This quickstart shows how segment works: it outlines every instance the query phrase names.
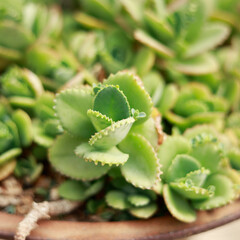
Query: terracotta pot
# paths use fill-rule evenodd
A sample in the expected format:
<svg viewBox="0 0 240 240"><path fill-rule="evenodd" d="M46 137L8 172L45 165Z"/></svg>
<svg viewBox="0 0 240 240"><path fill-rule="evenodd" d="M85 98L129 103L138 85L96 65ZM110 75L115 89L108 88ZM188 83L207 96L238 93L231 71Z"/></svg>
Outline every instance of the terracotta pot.
<svg viewBox="0 0 240 240"><path fill-rule="evenodd" d="M33 231L28 239L31 240L58 240L62 239L69 240L149 240L169 240L188 236L212 229L233 221L240 218L240 199L230 205L210 211L202 211L198 212L198 217L196 222L189 224L182 223L178 221L170 216L168 216L146 220L133 221L117 222L72 222L47 220L39 222L39 226ZM22 218L21 216L12 215L0 212L0 238L12 239L16 230L17 225Z"/></svg>

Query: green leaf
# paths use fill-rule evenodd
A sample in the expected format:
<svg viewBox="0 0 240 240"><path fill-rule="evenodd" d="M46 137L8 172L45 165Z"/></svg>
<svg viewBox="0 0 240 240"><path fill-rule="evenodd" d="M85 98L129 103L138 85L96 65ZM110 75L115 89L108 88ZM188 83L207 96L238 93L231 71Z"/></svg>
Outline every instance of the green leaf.
<svg viewBox="0 0 240 240"><path fill-rule="evenodd" d="M134 38L141 43L146 46L153 50L158 55L161 57L168 58L173 58L174 56L175 55L173 51L166 46L162 44L155 39L153 38L145 32L139 29L134 31Z"/></svg>
<svg viewBox="0 0 240 240"><path fill-rule="evenodd" d="M180 61L175 61L171 63L170 64L171 68L172 68L184 74L194 76L207 74L211 73L215 73L218 69L219 68L218 63L214 57L208 53L206 54L201 55L191 58L187 59L183 59Z"/></svg>
<svg viewBox="0 0 240 240"><path fill-rule="evenodd" d="M107 127L113 124L113 120L105 115L104 115L97 111L92 111L94 110L90 109L87 112L87 114L96 130L99 131L106 128Z"/></svg>
<svg viewBox="0 0 240 240"><path fill-rule="evenodd" d="M159 40L165 42L163 43L168 43L172 41L174 38L174 34L173 30L166 20L165 21L154 14L154 12L147 10L144 14L144 18L147 25L147 26L150 30Z"/></svg>
<svg viewBox="0 0 240 240"><path fill-rule="evenodd" d="M165 83L162 77L159 73L160 72L154 71L150 71L150 72L143 76L142 79L145 88L150 95L152 99L154 106L158 105L158 103L160 99L161 98Z"/></svg>
<svg viewBox="0 0 240 240"><path fill-rule="evenodd" d="M83 6L84 10L101 19L108 20L106 21L111 21L114 17L114 12L112 6L109 1L103 0L85 0L81 1L81 3Z"/></svg>
<svg viewBox="0 0 240 240"><path fill-rule="evenodd" d="M155 214L157 210L157 205L158 204L152 203L146 206L130 208L129 211L132 215L138 218L148 219L149 218Z"/></svg>
<svg viewBox="0 0 240 240"><path fill-rule="evenodd" d="M27 97L9 97L8 99L10 104L11 104L12 107L17 108L30 109L34 108L36 101L37 100Z"/></svg>
<svg viewBox="0 0 240 240"><path fill-rule="evenodd" d="M199 162L194 158L186 154L179 154L173 159L171 164L167 170L166 175L166 180L167 182L171 182L184 177L190 172L200 169L201 166Z"/></svg>
<svg viewBox="0 0 240 240"><path fill-rule="evenodd" d="M168 137L163 143L160 147L158 153L158 158L160 159L160 163L162 164L163 177L166 177L166 173L168 168L169 168L172 163L173 159L179 154L185 154L189 152L190 150L190 144L188 140L182 137L178 136L173 136L175 137Z"/></svg>
<svg viewBox="0 0 240 240"><path fill-rule="evenodd" d="M130 130L132 125L135 121L135 119L131 117L130 118L124 119L117 122L115 122L110 126L96 133L90 138L89 143L90 145L100 149L109 149L115 146L121 142L127 135Z"/></svg>
<svg viewBox="0 0 240 240"><path fill-rule="evenodd" d="M105 87L98 91L94 99L93 106L93 110L96 111L100 112L101 114L105 115L110 118L114 121L118 121L130 117L130 107L126 97L122 91L120 90L115 86L105 86Z"/></svg>
<svg viewBox="0 0 240 240"><path fill-rule="evenodd" d="M158 135L155 122L153 118L149 118L148 120L141 124L135 125L133 125L130 131L130 133L138 134L141 135L147 139L151 144L154 148L157 148L158 144Z"/></svg>
<svg viewBox="0 0 240 240"><path fill-rule="evenodd" d="M127 161L128 157L128 154L125 154L120 151L115 147L111 148L107 150L103 150L97 149L91 146L87 143L82 143L82 144L78 146L75 150L76 155L80 157L84 158L85 161L92 161L97 164L100 163L103 165L107 164L111 166L112 165L116 165L123 164Z"/></svg>
<svg viewBox="0 0 240 240"><path fill-rule="evenodd" d="M194 208L201 210L207 210L219 207L225 205L234 199L235 195L234 187L233 184L229 178L223 175L219 174L214 174L209 176L204 185L205 188L208 188L210 186L214 186L215 188L215 192L214 196L205 200L193 201L193 204Z"/></svg>
<svg viewBox="0 0 240 240"><path fill-rule="evenodd" d="M144 195L134 194L129 196L128 196L127 200L133 205L136 207L144 206L150 203L150 201L149 197L148 197Z"/></svg>
<svg viewBox="0 0 240 240"><path fill-rule="evenodd" d="M7 151L0 155L0 166L1 166L10 161L18 156L22 153L22 149L20 148L12 148L12 149Z"/></svg>
<svg viewBox="0 0 240 240"><path fill-rule="evenodd" d="M35 74L31 71L25 68L26 69L22 69L22 73L23 77L25 77L26 80L29 85L29 87L36 97L37 97L43 94L44 90L44 89L40 80L36 74Z"/></svg>
<svg viewBox="0 0 240 240"><path fill-rule="evenodd" d="M23 147L29 146L31 144L33 137L33 132L31 119L28 114L24 112L25 111L18 109L20 110L17 110L13 113L12 118L16 125L18 129L19 134L20 142Z"/></svg>
<svg viewBox="0 0 240 240"><path fill-rule="evenodd" d="M22 27L18 24L11 21L2 21L0 24L0 36L5 36L0 38L0 45L1 45L8 48L16 50L23 50L27 47L33 42L34 38L34 37L31 32Z"/></svg>
<svg viewBox="0 0 240 240"><path fill-rule="evenodd" d="M188 181L189 183L189 181L195 186L202 187L206 179L210 173L211 172L207 169L203 168L196 170L188 173L185 178L184 178L179 181L186 181L184 182Z"/></svg>
<svg viewBox="0 0 240 240"><path fill-rule="evenodd" d="M37 116L40 120L44 121L50 118L56 118L55 116L55 112L53 108L54 108L54 101L55 95L51 92L45 92L37 99L34 110Z"/></svg>
<svg viewBox="0 0 240 240"><path fill-rule="evenodd" d="M90 180L99 178L105 174L106 174L110 167L106 165L104 166L96 165L92 163L84 161L84 159L80 158L74 154L74 151L78 145L82 142L81 139L69 136L67 133L63 135L59 136L49 151L49 161L57 171L66 176L78 180Z"/></svg>
<svg viewBox="0 0 240 240"><path fill-rule="evenodd" d="M170 187L173 189L183 197L187 198L188 199L206 199L212 196L212 192L211 192L204 188L193 186L189 186L185 183L181 182L172 182L171 184L170 182Z"/></svg>
<svg viewBox="0 0 240 240"><path fill-rule="evenodd" d="M62 92L56 96L56 111L62 125L64 129L73 135L78 136L83 138L87 138L91 136L94 132L94 128L90 120L87 115L88 109L92 108L93 96L90 91L88 91L85 89L69 89Z"/></svg>
<svg viewBox="0 0 240 240"><path fill-rule="evenodd" d="M201 166L205 168L210 170L212 172L216 172L220 167L222 156L221 150L219 146L216 142L212 141L208 141L203 139L201 140L195 144L194 144L190 153L190 155L197 159L200 162ZM195 139L191 140L194 141L194 140Z"/></svg>
<svg viewBox="0 0 240 240"><path fill-rule="evenodd" d="M144 189L149 189L159 180L160 170L160 166L159 161L153 148L149 142L142 136L138 134L130 134L127 138L122 141L119 146L120 150L128 154L129 154L129 158L127 162L121 167L122 174L126 180L135 186Z"/></svg>
<svg viewBox="0 0 240 240"><path fill-rule="evenodd" d="M226 40L230 33L230 28L226 25L222 23L213 23L215 22L210 23L208 22L204 27L198 39L189 46L187 51L185 54L186 57L193 57L210 50L215 48L216 46L221 44Z"/></svg>
<svg viewBox="0 0 240 240"><path fill-rule="evenodd" d="M75 14L74 17L76 21L77 22L87 28L92 29L110 30L112 28L110 24L107 22L103 21L99 19L89 15L83 12L79 12Z"/></svg>
<svg viewBox="0 0 240 240"><path fill-rule="evenodd" d="M153 103L149 95L144 88L143 85L142 81L136 76L130 73L126 72L119 72L118 74L112 75L106 80L105 79L104 84L118 85L120 90L123 91L124 95L126 96L130 106L130 108L134 108L135 109L140 111L138 112L144 112L146 115L146 117L138 120L137 123L141 123L145 121L150 117L152 110Z"/></svg>
<svg viewBox="0 0 240 240"><path fill-rule="evenodd" d="M116 191L116 190L114 191L110 191L106 194L105 198L108 206L109 206L116 209L123 210L128 209L130 205L127 200L127 195L124 193L120 191Z"/></svg>
<svg viewBox="0 0 240 240"><path fill-rule="evenodd" d="M98 181L92 184L85 184L82 182L74 180L67 180L59 186L58 191L60 196L66 199L68 199L74 201L83 201L87 199L89 197L96 194L102 189L103 185L103 181Z"/></svg>
<svg viewBox="0 0 240 240"><path fill-rule="evenodd" d="M155 55L153 51L151 49L143 47L138 52L134 62L135 62L135 68L136 66L137 73L139 76L143 76L149 72L152 68L155 62Z"/></svg>
<svg viewBox="0 0 240 240"><path fill-rule="evenodd" d="M191 139L195 137L200 134L204 133L214 136L212 137L217 137L219 135L215 128L213 127L215 126L204 124L206 125L202 124L201 125L197 125L191 128L188 128L184 133L184 137L189 138L187 139Z"/></svg>
<svg viewBox="0 0 240 240"><path fill-rule="evenodd" d="M37 120L36 119L33 123L33 138L34 142L41 146L46 147L44 148L49 148L53 143L54 142L54 138L51 136L47 135L43 126L43 123Z"/></svg>
<svg viewBox="0 0 240 240"><path fill-rule="evenodd" d="M0 121L0 153L4 152L6 150L10 147L11 147L12 141L13 141L13 137L8 126L4 123Z"/></svg>
<svg viewBox="0 0 240 240"><path fill-rule="evenodd" d="M182 197L168 186L166 183L163 188L163 195L165 203L168 209L173 216L180 221L188 223L193 222L196 220L196 213L192 207L190 205L186 199Z"/></svg>
<svg viewBox="0 0 240 240"><path fill-rule="evenodd" d="M173 108L174 104L175 105L178 95L178 90L176 86L177 85L172 84L168 84L164 89L160 101L158 105L158 108L161 114L163 115L168 111Z"/></svg>

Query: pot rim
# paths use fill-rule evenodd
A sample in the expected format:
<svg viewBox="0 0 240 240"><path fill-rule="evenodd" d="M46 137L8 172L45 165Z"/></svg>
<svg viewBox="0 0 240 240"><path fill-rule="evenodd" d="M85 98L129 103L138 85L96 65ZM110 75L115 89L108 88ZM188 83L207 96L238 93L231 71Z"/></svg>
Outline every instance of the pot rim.
<svg viewBox="0 0 240 240"><path fill-rule="evenodd" d="M187 224L179 221L170 216L159 217L147 220L140 220L116 222L75 222L67 221L45 220L40 221L38 226L31 234L28 238L28 240L59 240L63 239L68 240L117 240L168 240L186 237L199 233L213 229L231 222L240 219L240 199L226 206L209 211L199 211L197 214L197 222ZM0 238L8 239L12 239L16 230L18 223L22 220L22 216L13 215L2 212L0 212Z"/></svg>

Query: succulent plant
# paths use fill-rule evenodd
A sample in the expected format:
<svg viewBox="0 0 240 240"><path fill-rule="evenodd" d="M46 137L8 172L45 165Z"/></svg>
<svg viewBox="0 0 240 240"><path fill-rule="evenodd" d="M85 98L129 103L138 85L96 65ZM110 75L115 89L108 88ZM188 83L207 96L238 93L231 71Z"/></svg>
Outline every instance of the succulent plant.
<svg viewBox="0 0 240 240"><path fill-rule="evenodd" d="M0 144L0 180L4 179L8 176L13 172L16 165L16 159L22 152L22 148L30 145L32 141L32 131L31 120L27 113L22 110L17 110L12 112L8 112L4 105L5 105L3 101L0 104L0 127L1 131Z"/></svg>
<svg viewBox="0 0 240 240"><path fill-rule="evenodd" d="M223 162L225 157L219 141L212 135L204 132L204 129L198 129L202 133L192 137L197 132L193 127L193 131L187 130L186 134L186 138L180 136L170 137L160 146L158 154L161 161L163 172L162 178L164 182L163 191L163 197L167 207L173 216L182 221L187 222L191 222L196 220L196 213L194 209L201 210L207 210L222 206L235 199L240 192L236 191L235 185L239 185L239 177L237 183L227 176Z"/></svg>
<svg viewBox="0 0 240 240"><path fill-rule="evenodd" d="M9 0L0 2L0 42L0 184L5 184L11 174L15 176L25 189L33 188L32 200L42 200L48 202L34 203L32 209L20 225L16 240L24 240L39 219L67 213L83 204L80 209L87 220L117 221L160 216L168 211L177 219L184 222L196 221L196 211L213 209L225 205L239 197L240 171L240 61L239 54L240 48L237 0L224 0L212 1L200 0L178 1L150 0L77 0L67 1ZM12 202L23 202L18 192L3 203L4 210L14 212Z"/></svg>
<svg viewBox="0 0 240 240"><path fill-rule="evenodd" d="M126 180L138 187L145 189L150 189L159 179L160 171L160 167L154 146L156 148L158 139L154 121L151 116L152 110L152 102L150 97L143 87L141 80L132 74L125 72L120 72L115 75L112 75L101 84L97 85L92 88L86 87L65 90L59 93L56 98L56 112L62 126L66 132L58 138L50 150L50 161L56 170L65 175L72 178L82 180L91 180L99 178L108 172L111 166L120 166L122 173Z"/></svg>

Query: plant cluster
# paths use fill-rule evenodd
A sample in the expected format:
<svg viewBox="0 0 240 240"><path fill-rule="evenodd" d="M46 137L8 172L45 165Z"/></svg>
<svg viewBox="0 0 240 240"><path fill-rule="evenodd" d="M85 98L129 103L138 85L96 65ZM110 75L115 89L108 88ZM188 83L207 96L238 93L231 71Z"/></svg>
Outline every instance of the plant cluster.
<svg viewBox="0 0 240 240"><path fill-rule="evenodd" d="M97 220L124 220L165 215L167 210L177 219L184 222L193 222L197 219L196 211L217 208L227 204L239 197L240 173L240 31L238 22L239 4L237 0L220 0L216 1L196 0L183 1L173 0L118 0L74 0L61 3L57 1L9 0L0 2L0 178L3 188L9 176L14 176L26 192L33 191L30 202L49 201L33 206L33 212L39 206L44 209L43 214L38 214L34 221L47 216L61 214L60 210L65 203L64 214L84 204L81 208L87 220L93 216ZM17 194L0 190L3 203L0 207L11 213L19 213L17 204L27 205ZM28 233L20 233L23 227L19 227L18 239L24 239ZM58 206L53 200L61 201ZM19 200L14 202L14 196Z"/></svg>

